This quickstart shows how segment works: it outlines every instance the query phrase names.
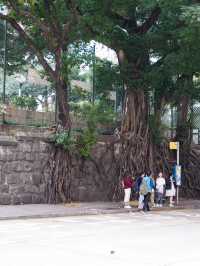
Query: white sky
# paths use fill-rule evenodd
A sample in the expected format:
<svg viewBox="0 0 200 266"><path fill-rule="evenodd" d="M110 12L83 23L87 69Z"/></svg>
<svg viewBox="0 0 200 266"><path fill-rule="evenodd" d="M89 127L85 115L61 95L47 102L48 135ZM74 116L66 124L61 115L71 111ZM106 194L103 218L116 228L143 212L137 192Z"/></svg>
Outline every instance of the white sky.
<svg viewBox="0 0 200 266"><path fill-rule="evenodd" d="M97 42L95 42L96 46L96 56L102 59L106 59L113 62L113 63L118 64L118 61L115 51L112 50L106 46Z"/></svg>

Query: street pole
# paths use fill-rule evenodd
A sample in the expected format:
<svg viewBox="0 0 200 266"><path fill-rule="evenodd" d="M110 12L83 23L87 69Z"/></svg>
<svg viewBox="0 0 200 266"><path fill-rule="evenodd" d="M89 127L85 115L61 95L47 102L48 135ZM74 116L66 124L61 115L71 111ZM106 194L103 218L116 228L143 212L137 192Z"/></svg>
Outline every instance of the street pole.
<svg viewBox="0 0 200 266"><path fill-rule="evenodd" d="M174 122L173 124L174 120L173 111L173 106L170 107L171 113L171 133L170 131L171 135L171 140L173 137L173 132Z"/></svg>
<svg viewBox="0 0 200 266"><path fill-rule="evenodd" d="M92 103L94 106L95 98L95 77L96 79L95 74L96 74L95 72L96 68L95 70L96 63L96 59L95 57L96 51L96 47L94 43L93 50L93 73L92 88Z"/></svg>
<svg viewBox="0 0 200 266"><path fill-rule="evenodd" d="M180 160L180 142L177 142L177 166L179 166ZM177 185L177 206L179 203L179 185Z"/></svg>
<svg viewBox="0 0 200 266"><path fill-rule="evenodd" d="M4 31L5 29L4 36L4 59L3 76L3 92L2 96L3 104L3 108L2 121L4 125L5 123L5 107L6 95L5 91L6 93L6 83L7 67L7 22L5 19L5 26Z"/></svg>
<svg viewBox="0 0 200 266"><path fill-rule="evenodd" d="M55 89L55 119L56 126L57 128L58 117L58 113L57 115L58 111L58 104L57 93Z"/></svg>

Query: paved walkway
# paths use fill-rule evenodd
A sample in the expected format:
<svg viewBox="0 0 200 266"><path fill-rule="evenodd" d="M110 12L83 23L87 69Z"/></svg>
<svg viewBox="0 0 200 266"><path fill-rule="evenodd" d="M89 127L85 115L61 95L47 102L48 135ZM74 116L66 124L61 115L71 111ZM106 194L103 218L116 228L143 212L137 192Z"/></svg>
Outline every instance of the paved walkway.
<svg viewBox="0 0 200 266"><path fill-rule="evenodd" d="M13 206L7 205L0 205L0 220L13 219L17 219L40 218L57 217L74 216L86 215L107 214L112 214L121 213L134 212L138 211L136 207L136 203L134 202L132 203L133 207L131 210L127 209L124 209L122 203L118 202L92 202L88 203L80 203L60 204L56 205L44 204L37 204L17 205ZM200 209L200 200L182 200L178 206L174 208L170 208L166 207L162 208L154 208L153 211L164 210L188 209Z"/></svg>

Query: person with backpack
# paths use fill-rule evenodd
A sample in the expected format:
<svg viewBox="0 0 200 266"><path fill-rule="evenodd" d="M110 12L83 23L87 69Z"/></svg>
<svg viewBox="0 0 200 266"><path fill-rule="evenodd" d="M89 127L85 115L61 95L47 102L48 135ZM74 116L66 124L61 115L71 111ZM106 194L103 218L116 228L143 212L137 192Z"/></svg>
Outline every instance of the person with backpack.
<svg viewBox="0 0 200 266"><path fill-rule="evenodd" d="M151 207L155 207L156 206L155 203L155 181L151 174L149 175L150 177L150 184L152 189L151 190L150 203L151 201Z"/></svg>
<svg viewBox="0 0 200 266"><path fill-rule="evenodd" d="M122 186L124 190L124 208L128 208L129 209L131 208L130 203L131 190L133 186L134 182L133 178L127 173L129 172L126 172L122 180Z"/></svg>
<svg viewBox="0 0 200 266"><path fill-rule="evenodd" d="M136 180L135 185L135 191L138 195L138 209L141 210L143 209L144 203L144 199L143 190L140 190L143 179L145 175L143 172Z"/></svg>
<svg viewBox="0 0 200 266"><path fill-rule="evenodd" d="M151 180L150 176L146 174L143 178L140 188L140 194L144 196L143 207L143 211L150 211L149 203L151 195L152 188L151 184Z"/></svg>

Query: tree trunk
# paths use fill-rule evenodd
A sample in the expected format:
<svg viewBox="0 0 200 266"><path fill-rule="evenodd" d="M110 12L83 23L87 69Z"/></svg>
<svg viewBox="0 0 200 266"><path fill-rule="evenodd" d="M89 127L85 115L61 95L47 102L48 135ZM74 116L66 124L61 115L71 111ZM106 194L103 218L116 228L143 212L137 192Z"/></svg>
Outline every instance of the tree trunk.
<svg viewBox="0 0 200 266"><path fill-rule="evenodd" d="M151 159L150 150L149 131L148 120L148 107L147 100L145 94L143 90L132 90L128 89L126 92L122 124L121 128L122 144L122 157L120 160L121 171L121 175L126 171L128 171L134 175L151 168L150 163Z"/></svg>
<svg viewBox="0 0 200 266"><path fill-rule="evenodd" d="M187 95L182 95L178 104L177 109L178 116L177 117L177 129L176 136L177 140L181 142L182 143L186 143L184 142L190 143L191 141L190 136L191 136L190 132L189 119L189 113L190 101L190 97Z"/></svg>
<svg viewBox="0 0 200 266"><path fill-rule="evenodd" d="M64 129L70 130L71 128L71 122L69 110L68 95L68 88L66 83L62 80L56 83L56 89L58 108L58 118L59 122Z"/></svg>

